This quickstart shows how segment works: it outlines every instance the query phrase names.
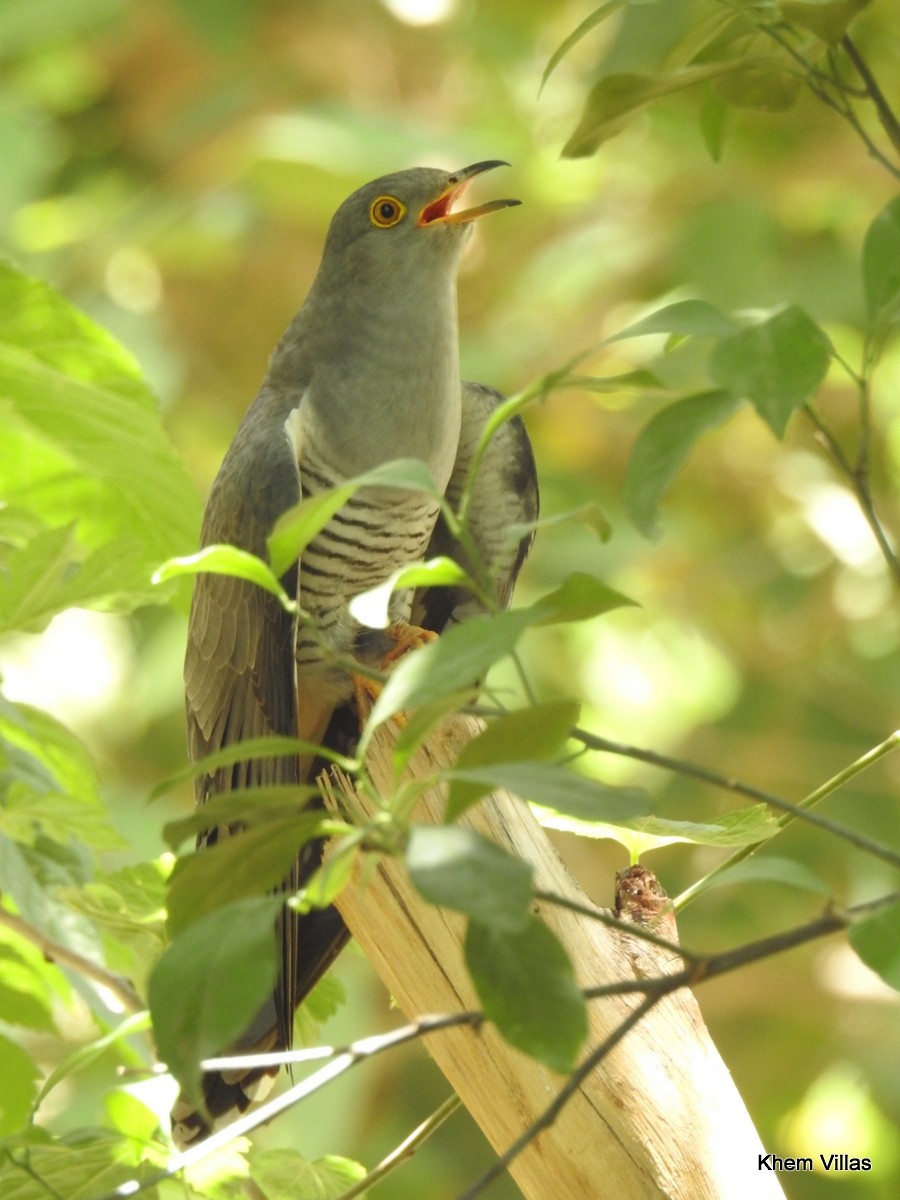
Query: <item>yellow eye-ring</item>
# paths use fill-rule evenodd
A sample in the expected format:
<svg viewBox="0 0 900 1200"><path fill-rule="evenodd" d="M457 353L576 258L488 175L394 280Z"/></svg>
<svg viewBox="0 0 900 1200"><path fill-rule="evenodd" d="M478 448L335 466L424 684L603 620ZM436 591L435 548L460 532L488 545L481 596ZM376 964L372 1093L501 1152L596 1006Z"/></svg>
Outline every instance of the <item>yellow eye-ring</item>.
<svg viewBox="0 0 900 1200"><path fill-rule="evenodd" d="M384 195L378 197L372 204L370 208L370 218L373 224L382 228L388 228L398 223L403 217L407 210L405 205L399 200L392 196Z"/></svg>

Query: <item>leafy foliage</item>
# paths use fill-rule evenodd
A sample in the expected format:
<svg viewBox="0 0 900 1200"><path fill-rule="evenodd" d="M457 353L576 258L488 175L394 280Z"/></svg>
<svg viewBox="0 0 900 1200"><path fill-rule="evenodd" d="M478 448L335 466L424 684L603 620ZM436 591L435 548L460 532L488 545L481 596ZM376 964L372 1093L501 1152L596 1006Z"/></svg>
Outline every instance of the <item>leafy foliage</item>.
<svg viewBox="0 0 900 1200"><path fill-rule="evenodd" d="M347 101L337 55L313 56L338 33L326 5L294 43L284 5L148 4L140 27L127 0L37 1L0 10L5 78L0 120L7 247L30 268L0 267L0 633L13 648L74 609L131 614L136 666L99 729L14 694L0 698L0 1075L0 1194L13 1200L92 1200L133 1178L149 1180L169 1149L158 1122L166 1103L123 1091L117 1067L142 1074L158 1053L190 1089L201 1059L239 1033L272 985L277 898L263 895L305 840L325 831L344 841L298 905L328 904L361 856L398 852L424 898L466 916L468 963L487 1016L513 1044L561 1072L572 1068L585 1039L585 1005L564 950L530 908L533 870L455 823L490 788L504 786L537 805L547 826L622 845L633 859L657 850L674 885L703 898L703 926L686 924L692 941L732 936L736 921L788 916L877 887L869 855L828 835L786 837L765 804L735 809L700 795L687 773L664 785L626 753L583 749L575 723L698 756L793 795L862 739L879 740L896 685L896 560L890 501L898 478L895 333L900 302L900 202L883 189L896 179L897 122L869 67L896 40L896 14L863 0L780 0L768 4L607 0L570 32L541 5L472 6L447 37L423 33L421 75L446 77L436 46L450 46L480 85L443 98L457 126L537 150L536 128L572 128L564 154L583 158L574 176L531 159L521 233L496 234L497 269L470 274L467 349L475 377L549 373L511 399L502 416L525 411L539 450L546 502L532 571L515 610L463 628L403 661L381 694L371 728L406 712L397 763L425 738L436 717L481 693L494 716L449 772L445 827L419 827L389 797L382 828L358 830L300 812L307 794L262 788L189 814L175 675L184 593L168 582L209 569L245 577L295 607L279 576L361 479L297 507L272 535L268 563L226 546L195 553L201 503L163 429L153 392L107 322L152 366L185 459L209 475L311 261L287 258L285 246L318 246L326 217L352 181L425 153L472 158L422 104L420 65L378 9L384 72L401 82L405 108L369 118ZM890 1092L894 1034L876 1015L878 1057L832 1016L847 999L784 958L778 995L741 993L740 1038L718 1017L737 1062L750 1003L767 1040L741 1063L769 1142L804 1114L808 1040L866 1065L873 1106ZM235 1146L221 1165L157 1196L234 1196L248 1176L265 1200L338 1197L365 1175L349 1160ZM680 665L672 694L662 686L671 633L659 610L681 623L680 639L725 648L738 699L702 708L697 672ZM845 818L888 840L896 778L848 770ZM897 904L853 923L848 942L870 969L897 988ZM391 588L466 580L438 561L359 600L360 617L378 626ZM326 979L297 1021L305 1040L341 1005L341 987ZM882 560L845 543L847 510L824 505L837 497L857 504ZM248 828L204 855L182 847L213 820ZM699 882L692 846L729 847L732 865ZM411 463L388 466L375 482L429 490L433 483ZM141 806L144 793L166 775L180 809ZM284 97L287 78L326 79L334 91ZM535 110L534 49L556 39ZM377 1085L399 1112L410 1089L381 1077ZM435 1159L409 1186L415 1196L437 1187ZM791 1062L777 1096L761 1064ZM650 550L631 537L623 513L642 534L673 534ZM590 880L612 878L601 846ZM239 753L308 752L296 742ZM800 996L785 1035L784 995ZM327 1119L304 1112L302 1136ZM77 1110L56 1089L70 1079ZM60 294L78 296L99 322Z"/></svg>

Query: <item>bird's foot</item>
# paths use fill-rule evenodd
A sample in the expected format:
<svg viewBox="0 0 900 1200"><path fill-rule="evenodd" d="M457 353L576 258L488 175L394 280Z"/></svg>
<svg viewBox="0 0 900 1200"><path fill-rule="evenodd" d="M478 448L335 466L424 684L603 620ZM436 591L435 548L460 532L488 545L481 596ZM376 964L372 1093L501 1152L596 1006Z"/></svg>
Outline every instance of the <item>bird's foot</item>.
<svg viewBox="0 0 900 1200"><path fill-rule="evenodd" d="M382 671L389 671L397 661L411 651L437 640L439 636L432 631L404 623L399 623L389 627L383 631L383 635L394 643L382 656L380 667ZM354 696L361 727L365 724L382 689L382 684L370 677L353 674ZM401 712L392 718L395 724L401 728L406 725L406 718Z"/></svg>
<svg viewBox="0 0 900 1200"><path fill-rule="evenodd" d="M386 636L394 642L394 646L386 652L382 659L381 670L388 670L391 665L410 651L438 640L438 635L432 631L404 623L399 623L389 627L384 631Z"/></svg>

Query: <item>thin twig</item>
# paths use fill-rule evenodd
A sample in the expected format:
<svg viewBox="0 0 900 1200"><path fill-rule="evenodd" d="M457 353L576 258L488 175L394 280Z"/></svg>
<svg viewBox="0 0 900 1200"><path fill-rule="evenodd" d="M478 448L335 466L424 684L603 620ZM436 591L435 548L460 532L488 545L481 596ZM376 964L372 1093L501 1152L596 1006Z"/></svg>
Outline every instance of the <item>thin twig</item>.
<svg viewBox="0 0 900 1200"><path fill-rule="evenodd" d="M424 1121L368 1174L335 1199L338 1200L355 1200L386 1177L403 1162L414 1155L421 1145L463 1104L458 1096L454 1094L447 1098L439 1108Z"/></svg>
<svg viewBox="0 0 900 1200"><path fill-rule="evenodd" d="M0 908L0 923L38 948L47 960L69 968L107 990L118 1002L124 1011L135 1014L145 1012L146 1005L130 983L123 977L113 973L77 952L54 940L20 917Z"/></svg>
<svg viewBox="0 0 900 1200"><path fill-rule="evenodd" d="M900 152L900 122L888 102L870 69L848 34L844 34L840 44L863 83L867 94L874 104L880 123L893 146Z"/></svg>
<svg viewBox="0 0 900 1200"><path fill-rule="evenodd" d="M621 919L608 910L589 906L552 892L537 889L533 894L533 898L574 912L624 933L637 938L688 961L693 961L699 957L681 946L656 934L650 929L638 923Z"/></svg>
<svg viewBox="0 0 900 1200"><path fill-rule="evenodd" d="M896 583L900 584L900 562L876 511L868 482L867 460L862 456L864 452L861 443L861 457L855 467L811 403L805 403L803 409L823 440L834 461L851 484L858 502L887 566Z"/></svg>

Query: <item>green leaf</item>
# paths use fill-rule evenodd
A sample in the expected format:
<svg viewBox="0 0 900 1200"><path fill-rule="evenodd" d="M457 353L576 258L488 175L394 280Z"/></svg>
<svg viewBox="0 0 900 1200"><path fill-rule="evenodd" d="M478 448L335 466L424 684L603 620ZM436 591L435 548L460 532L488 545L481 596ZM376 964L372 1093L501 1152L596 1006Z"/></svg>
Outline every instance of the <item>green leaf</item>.
<svg viewBox="0 0 900 1200"><path fill-rule="evenodd" d="M587 1033L587 1015L585 1003L578 987L572 965L561 943L539 919L530 915L522 930L512 931L472 920L469 925L465 943L466 962L486 1015L509 1043L559 1072L570 1071Z"/></svg>
<svg viewBox="0 0 900 1200"><path fill-rule="evenodd" d="M729 108L722 98L710 89L701 104L698 115L699 128L706 148L713 162L718 163L722 161L729 122Z"/></svg>
<svg viewBox="0 0 900 1200"><path fill-rule="evenodd" d="M348 1159L332 1155L310 1162L293 1149L275 1149L261 1150L255 1147L250 1153L250 1167L253 1181L265 1200L338 1200L351 1186L365 1177L366 1171L363 1166Z"/></svg>
<svg viewBox="0 0 900 1200"><path fill-rule="evenodd" d="M513 650L519 637L532 621L529 610L517 610L475 619L453 627L437 641L427 644L402 658L392 672L372 711L367 727L367 736L379 724L405 709L417 707L439 699L450 693L473 687L490 667ZM363 754L367 738L365 734L358 753Z"/></svg>
<svg viewBox="0 0 900 1200"><path fill-rule="evenodd" d="M232 791L218 794L187 816L166 823L163 827L163 836L171 849L176 850L186 838L219 826L256 825L296 815L300 805L320 793L316 785L275 784L236 789ZM328 832L336 832L344 828L337 822L331 822L336 827Z"/></svg>
<svg viewBox="0 0 900 1200"><path fill-rule="evenodd" d="M538 626L587 620L625 606L635 606L636 602L611 588L595 577L578 571L568 576L560 587L540 599L527 609L517 610L529 617L529 624Z"/></svg>
<svg viewBox="0 0 900 1200"><path fill-rule="evenodd" d="M112 825L99 794L96 770L87 750L77 737L47 713L26 705L12 703L0 695L0 830L20 842L33 845L38 836L47 836L65 845L71 837L99 849L118 849L125 841Z"/></svg>
<svg viewBox="0 0 900 1200"><path fill-rule="evenodd" d="M374 629L386 629L390 623L388 610L391 597L395 591L411 588L442 586L462 586L474 589L474 582L458 563L448 557L439 557L399 569L381 584L354 597L348 606L351 615L362 624Z"/></svg>
<svg viewBox="0 0 900 1200"><path fill-rule="evenodd" d="M158 584L180 576L208 573L237 577L258 585L278 598L285 609L289 610L295 605L274 573L264 561L251 553L230 545L219 544L205 547L195 554L169 559L154 572L151 582Z"/></svg>
<svg viewBox="0 0 900 1200"><path fill-rule="evenodd" d="M132 539L117 539L91 552L77 542L74 524L53 529L44 529L25 543L8 551L0 578L0 634L13 631L41 632L56 614L74 606L105 610L128 610L147 600L148 588L138 588L130 598L123 595L122 583L138 560L138 548Z"/></svg>
<svg viewBox="0 0 900 1200"><path fill-rule="evenodd" d="M627 467L623 490L623 502L630 518L638 530L647 538L655 536L659 503L697 440L705 432L720 425L733 415L742 402L727 391L712 391L685 397L662 409L653 416L639 435Z"/></svg>
<svg viewBox="0 0 900 1200"><path fill-rule="evenodd" d="M363 835L361 831L356 831L346 837L332 849L308 882L290 902L290 907L301 913L328 907L352 880L359 853L359 845Z"/></svg>
<svg viewBox="0 0 900 1200"><path fill-rule="evenodd" d="M282 884L288 875L302 846L319 834L323 818L321 812L298 813L291 817L236 832L193 854L178 860L170 878L168 892L168 929L172 937L204 917L238 899L255 896Z"/></svg>
<svg viewBox="0 0 900 1200"><path fill-rule="evenodd" d="M572 374L559 381L558 387L579 389L599 394L615 394L625 391L635 391L640 392L663 389L665 386L659 377L650 370L641 368L611 376L599 376L579 374Z"/></svg>
<svg viewBox="0 0 900 1200"><path fill-rule="evenodd" d="M45 977L35 970L34 965L15 945L0 942L0 1017L5 1022L51 1033L55 1028L52 1016L52 993Z"/></svg>
<svg viewBox="0 0 900 1200"><path fill-rule="evenodd" d="M815 393L827 373L831 352L830 342L818 325L798 306L788 306L760 323L722 338L714 348L710 358L710 372L715 382L733 393L735 397L749 399L779 439L783 436L792 413Z"/></svg>
<svg viewBox="0 0 900 1200"><path fill-rule="evenodd" d="M779 5L783 18L811 32L824 41L833 46L838 45L848 27L859 13L869 6L870 0L780 0Z"/></svg>
<svg viewBox="0 0 900 1200"><path fill-rule="evenodd" d="M654 101L705 82L747 70L751 63L743 58L683 68L668 75L637 72L627 72L608 75L600 79L590 91L577 127L563 148L562 157L578 158L592 155L600 145L622 129L630 116Z"/></svg>
<svg viewBox="0 0 900 1200"><path fill-rule="evenodd" d="M158 1053L190 1096L195 1096L200 1074L198 1064L203 1058L220 1053L244 1031L273 988L277 970L276 938L273 925L283 902L279 896L255 896L233 902L191 925L168 946L149 979L149 1001Z"/></svg>
<svg viewBox="0 0 900 1200"><path fill-rule="evenodd" d="M430 903L461 912L498 930L521 930L530 916L533 870L531 866L473 830L452 826L413 825L406 852L406 864L413 883Z"/></svg>
<svg viewBox="0 0 900 1200"><path fill-rule="evenodd" d="M4 1081L0 1093L0 1135L14 1133L26 1123L36 1096L36 1081L41 1074L31 1056L14 1042L0 1034L0 1077Z"/></svg>
<svg viewBox="0 0 900 1200"><path fill-rule="evenodd" d="M156 786L150 794L151 801L193 779L208 774L212 774L219 768L241 762L259 759L284 757L320 753L322 748L305 740L289 737L264 735L234 743L191 764ZM336 756L336 761L344 761L341 756ZM298 797L303 792L298 784Z"/></svg>
<svg viewBox="0 0 900 1200"><path fill-rule="evenodd" d="M755 111L781 113L793 106L804 87L804 77L787 51L774 45L767 35L754 32L732 42L729 48L732 53L741 54L746 68L725 75L713 81L714 90L729 104L737 108ZM759 53L755 50L760 46L766 47L766 51Z"/></svg>
<svg viewBox="0 0 900 1200"><path fill-rule="evenodd" d="M334 1016L345 1005L347 998L346 990L334 972L329 972L321 977L304 1001L304 1006L312 1020L320 1024Z"/></svg>
<svg viewBox="0 0 900 1200"><path fill-rule="evenodd" d="M607 0L582 21L572 33L568 35L552 54L542 75L538 95L542 91L552 73L565 56L593 29L624 6L629 0Z"/></svg>
<svg viewBox="0 0 900 1200"><path fill-rule="evenodd" d="M569 767L560 764L520 761L505 763L488 763L447 772L445 777L482 783L490 788L504 788L523 799L581 820L631 827L634 821L649 814L651 808L649 796L643 789L608 785L578 774Z"/></svg>
<svg viewBox="0 0 900 1200"><path fill-rule="evenodd" d="M707 822L693 822L653 816L641 817L612 826L597 822L587 822L550 812L539 811L538 816L542 826L593 838L608 838L617 841L628 849L633 862L638 862L647 852L680 842L702 845L725 846L755 845L772 837L779 831L779 823L763 803L727 814Z"/></svg>
<svg viewBox="0 0 900 1200"><path fill-rule="evenodd" d="M851 925L849 932L850 942L863 962L880 976L890 986L900 992L900 901L870 916Z"/></svg>
<svg viewBox="0 0 900 1200"><path fill-rule="evenodd" d="M165 918L166 870L161 863L140 863L111 873L98 872L97 878L78 888L59 889L57 894L70 908L88 918L104 935L105 958L107 966L132 980L139 992L144 990L147 974L165 946Z"/></svg>
<svg viewBox="0 0 900 1200"><path fill-rule="evenodd" d="M604 543L608 541L612 533L612 525L608 517L598 504L592 501L573 509L547 517L540 518L534 521L514 524L509 527L508 534L510 542L515 543L534 531L548 529L573 522L585 525L596 533Z"/></svg>
<svg viewBox="0 0 900 1200"><path fill-rule="evenodd" d="M270 562L275 575L279 577L297 561L303 550L326 525L333 515L361 488L391 488L428 493L436 498L439 494L433 479L424 463L414 459L400 459L387 462L370 471L350 479L344 483L305 499L281 516L267 542Z"/></svg>
<svg viewBox="0 0 900 1200"><path fill-rule="evenodd" d="M610 339L611 342L654 334L676 334L683 337L721 337L735 331L736 327L733 321L716 307L704 301L693 299L675 302L658 309L630 325Z"/></svg>
<svg viewBox="0 0 900 1200"><path fill-rule="evenodd" d="M833 893L821 877L800 862L777 856L755 855L749 858L698 882L692 892L707 891L718 887L751 882L768 882L781 884L799 890L827 897Z"/></svg>
<svg viewBox="0 0 900 1200"><path fill-rule="evenodd" d="M464 769L486 763L520 761L523 747L527 747L530 759L537 761L553 758L561 751L577 721L580 705L577 701L560 701L533 706L501 716L491 721L483 731L464 746L455 763L455 768ZM445 818L448 822L456 819L490 789L483 784L453 779L450 784Z"/></svg>
<svg viewBox="0 0 900 1200"><path fill-rule="evenodd" d="M98 964L103 961L99 936L91 924L58 900L56 894L59 887L80 886L86 882L86 864L83 855L72 847L65 847L43 836L36 839L33 847L21 845L0 833L0 878L3 882L3 890L12 896L23 918L51 937ZM65 977L53 968L47 968L53 972L54 986L65 985Z"/></svg>
<svg viewBox="0 0 900 1200"><path fill-rule="evenodd" d="M86 1043L82 1043L69 1053L50 1073L43 1082L38 1097L38 1105L63 1081L78 1071L94 1063L117 1043L121 1043L120 1052L127 1043L127 1039L137 1034L148 1032L151 1028L150 1014L145 1011L124 1018L116 1027Z"/></svg>
<svg viewBox="0 0 900 1200"><path fill-rule="evenodd" d="M29 1131L29 1137L7 1146L8 1153L0 1157L0 1192L5 1200L89 1200L109 1194L124 1182L159 1169L148 1162L136 1170L132 1148L128 1140L117 1134L87 1134L82 1130L50 1141L42 1131Z"/></svg>
<svg viewBox="0 0 900 1200"><path fill-rule="evenodd" d="M900 196L889 202L869 226L864 241L862 253L862 269L864 290L870 326L875 327L895 321L900 313Z"/></svg>
<svg viewBox="0 0 900 1200"><path fill-rule="evenodd" d="M9 405L3 415L4 454L0 463L0 492L6 501L40 517L47 525L64 526L76 521L79 544L92 550L116 541L120 547L118 594L123 608L128 606L130 590L139 592L141 601L158 602L166 598L149 587L150 570L159 562L196 545L200 514L199 497L165 436L154 399L131 356L106 333L44 283L26 276L7 264L0 264L0 391ZM108 562L102 562L102 589L104 605L109 601Z"/></svg>

